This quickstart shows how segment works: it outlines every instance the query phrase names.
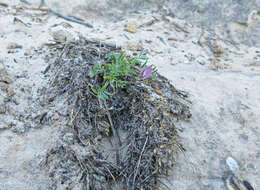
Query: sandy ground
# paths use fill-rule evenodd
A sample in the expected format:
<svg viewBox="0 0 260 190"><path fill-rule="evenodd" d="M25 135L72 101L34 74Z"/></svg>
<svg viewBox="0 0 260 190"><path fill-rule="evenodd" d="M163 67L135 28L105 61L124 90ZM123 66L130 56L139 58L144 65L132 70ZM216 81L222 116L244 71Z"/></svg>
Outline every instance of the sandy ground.
<svg viewBox="0 0 260 190"><path fill-rule="evenodd" d="M182 143L186 151L177 158L176 168L165 183L170 189L185 190L203 190L234 189L229 183L230 176L234 175L241 189L246 189L242 184L243 180L247 180L255 190L260 189L259 177L260 167L260 90L259 86L260 78L260 49L256 47L248 47L240 44L236 44L213 33L180 19L164 16L159 13L148 10L141 13L136 12L127 14L119 18L112 15L111 19L103 12L97 13L88 6L81 6L69 0L66 6L56 1L49 1L48 5L61 11L65 14L72 14L85 19L95 27L90 28L74 23L66 21L53 15L43 15L43 11L23 9L20 1L6 1L2 0L1 3L6 3L8 7L0 5L0 88L0 190L25 190L47 189L48 178L40 166L47 150L59 135L59 126L62 121L62 117L59 113L59 106L53 107L41 104L41 90L47 84L47 80L42 73L48 65L39 54L42 44L49 42L55 37L64 35L70 38L77 38L78 34L114 43L124 47L126 51L136 50L141 47L147 49L150 63L157 66L160 73L168 78L179 89L185 90L190 94L192 118L189 122L179 122L177 125ZM232 173L226 162L227 157L231 157L238 163L238 167ZM133 22L140 26L133 34L125 30L125 24ZM50 112L50 123L39 122L46 111ZM96 5L102 7L102 0ZM39 1L34 1L35 5L39 5Z"/></svg>

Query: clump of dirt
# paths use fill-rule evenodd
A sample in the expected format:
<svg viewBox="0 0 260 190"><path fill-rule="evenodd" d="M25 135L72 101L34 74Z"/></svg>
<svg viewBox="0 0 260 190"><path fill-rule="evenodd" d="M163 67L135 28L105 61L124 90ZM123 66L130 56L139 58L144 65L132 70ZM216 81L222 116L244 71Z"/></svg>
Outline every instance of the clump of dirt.
<svg viewBox="0 0 260 190"><path fill-rule="evenodd" d="M121 50L115 46L80 37L79 40L65 44L60 43L49 47L46 59L50 64L43 73L50 76L50 88L45 92L52 96L47 101L51 104L57 104L65 99L68 109L66 114L68 119L67 126L62 128L60 139L48 152L45 165L51 181L50 189L91 189L95 190L108 189L142 189L146 190L157 189L162 185L160 178L167 176L169 170L173 169L176 154L182 147L178 142L178 134L175 127L175 122L180 119L187 119L191 117L186 93L178 90L165 78L158 74L155 79L139 81L133 80L126 86L117 90L115 94L106 100L101 100L91 91L91 87L100 82L100 78L92 78L88 75L94 64L100 61L106 61L106 55L112 52L116 54L120 54Z"/></svg>

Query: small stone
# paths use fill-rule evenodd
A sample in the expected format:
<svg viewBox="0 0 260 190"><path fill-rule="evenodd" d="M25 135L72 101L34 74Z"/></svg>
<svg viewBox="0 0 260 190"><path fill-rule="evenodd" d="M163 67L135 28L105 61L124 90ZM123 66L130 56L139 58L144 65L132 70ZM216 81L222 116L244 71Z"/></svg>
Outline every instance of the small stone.
<svg viewBox="0 0 260 190"><path fill-rule="evenodd" d="M244 134L240 134L239 136L239 140L245 143L248 141L248 136Z"/></svg>
<svg viewBox="0 0 260 190"><path fill-rule="evenodd" d="M230 169L230 170L234 172L235 171L240 168L239 167L239 166L236 160L235 161L232 157L228 157L226 160L226 163Z"/></svg>
<svg viewBox="0 0 260 190"><path fill-rule="evenodd" d="M11 42L12 43L10 43L7 45L7 49L21 49L22 47L23 46L16 43Z"/></svg>
<svg viewBox="0 0 260 190"><path fill-rule="evenodd" d="M24 133L25 132L27 128L25 124L21 122L18 122L12 126L11 129L13 132L18 133Z"/></svg>
<svg viewBox="0 0 260 190"><path fill-rule="evenodd" d="M140 43L132 42L127 42L126 47L127 50L136 51L140 51L142 49L142 45Z"/></svg>
<svg viewBox="0 0 260 190"><path fill-rule="evenodd" d="M4 82L8 84L9 84L13 81L12 78L7 71L5 66L0 60L0 82Z"/></svg>
<svg viewBox="0 0 260 190"><path fill-rule="evenodd" d="M70 24L66 22L61 22L60 25L65 28L72 28L74 27Z"/></svg>
<svg viewBox="0 0 260 190"><path fill-rule="evenodd" d="M6 85L1 86L1 90L2 90L8 93L9 96L14 96L14 94L15 94L13 90L9 85L5 84Z"/></svg>
<svg viewBox="0 0 260 190"><path fill-rule="evenodd" d="M155 42L156 43L154 43L150 45L149 46L150 51L155 53L158 54L163 53L162 48L160 44Z"/></svg>
<svg viewBox="0 0 260 190"><path fill-rule="evenodd" d="M254 165L252 163L248 163L250 164L247 164L247 168L250 170L254 170L253 171L256 169Z"/></svg>
<svg viewBox="0 0 260 190"><path fill-rule="evenodd" d="M130 22L125 25L126 30L130 33L136 33L139 26L136 22Z"/></svg>
<svg viewBox="0 0 260 190"><path fill-rule="evenodd" d="M72 34L71 35L68 31L62 30L56 30L58 31L53 31L51 34L53 38L54 41L60 43L70 42L74 40L73 39Z"/></svg>
<svg viewBox="0 0 260 190"><path fill-rule="evenodd" d="M9 51L8 49L8 54L12 54L16 52L14 49L10 49Z"/></svg>
<svg viewBox="0 0 260 190"><path fill-rule="evenodd" d="M205 65L207 63L204 61L196 61L201 65Z"/></svg>
<svg viewBox="0 0 260 190"><path fill-rule="evenodd" d="M25 56L29 56L33 54L32 53L30 49L27 49L24 54Z"/></svg>
<svg viewBox="0 0 260 190"><path fill-rule="evenodd" d="M214 70L219 70L232 69L232 64L230 63L220 63L220 60L218 59L215 59L211 60L211 61L209 65L210 68Z"/></svg>

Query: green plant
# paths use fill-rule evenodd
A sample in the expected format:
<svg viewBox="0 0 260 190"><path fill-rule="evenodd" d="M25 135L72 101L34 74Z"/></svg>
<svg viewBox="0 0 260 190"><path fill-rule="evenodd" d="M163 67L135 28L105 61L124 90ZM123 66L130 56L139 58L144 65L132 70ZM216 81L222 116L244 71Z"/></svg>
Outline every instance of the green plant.
<svg viewBox="0 0 260 190"><path fill-rule="evenodd" d="M146 66L148 60L147 57L142 55L138 57L129 58L123 53L122 53L118 56L117 56L112 53L112 54L107 55L106 58L107 62L101 62L94 64L93 68L90 71L89 75L90 77L101 76L103 81L101 85L101 86L96 89L92 87L91 90L101 99L106 99L113 94L114 94L116 89L125 87L129 82L126 80L130 77L136 77L140 76L140 68L144 68L141 71L141 75L142 75L144 79L148 78L149 76L154 74L157 70L156 69L149 66ZM111 86L112 92L107 89ZM150 72L151 69L154 72Z"/></svg>

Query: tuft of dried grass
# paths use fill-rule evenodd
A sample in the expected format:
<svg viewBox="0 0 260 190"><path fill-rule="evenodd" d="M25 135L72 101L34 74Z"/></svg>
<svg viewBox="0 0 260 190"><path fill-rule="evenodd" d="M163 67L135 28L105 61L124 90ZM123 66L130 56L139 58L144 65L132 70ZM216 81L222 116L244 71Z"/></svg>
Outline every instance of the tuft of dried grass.
<svg viewBox="0 0 260 190"><path fill-rule="evenodd" d="M173 169L175 157L179 149L178 136L175 126L175 122L180 119L187 119L191 117L186 93L178 90L165 78L159 74L155 79L147 80L141 82L133 81L125 87L118 89L114 95L102 103L91 90L91 87L97 83L101 82L99 78L90 78L88 74L94 63L105 60L105 56L112 52L116 54L121 53L121 49L115 46L88 39L82 37L77 41L66 44L58 44L48 48L49 55L46 59L51 63L45 73L50 76L50 85L48 103L57 104L61 99L66 101L68 108L68 119L67 126L63 129L60 141L48 151L46 158L46 168L49 174L51 183L50 187L54 189L61 186L69 189L78 186L82 188L95 190L108 189L129 189L133 190L140 189L147 190L158 189L161 184L159 179L168 175L169 170ZM115 146L115 139L118 135L119 148ZM68 132L73 135L68 141ZM113 131L114 127L117 135Z"/></svg>

